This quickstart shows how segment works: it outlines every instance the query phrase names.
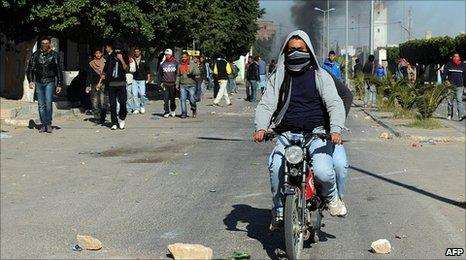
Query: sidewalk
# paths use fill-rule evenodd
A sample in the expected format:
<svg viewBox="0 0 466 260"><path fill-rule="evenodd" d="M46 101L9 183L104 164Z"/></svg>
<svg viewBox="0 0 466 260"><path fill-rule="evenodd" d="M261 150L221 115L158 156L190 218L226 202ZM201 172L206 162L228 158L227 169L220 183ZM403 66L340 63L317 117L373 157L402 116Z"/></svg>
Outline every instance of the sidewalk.
<svg viewBox="0 0 466 260"><path fill-rule="evenodd" d="M362 101L358 100L354 100L352 104L362 111L379 124L387 129L392 134L400 138L408 139L416 141L451 142L465 142L466 140L465 133L466 135L466 122L453 121L453 120L450 121L440 117L434 117L445 127L437 129L426 129L409 127L408 124L413 120L409 119L394 119L392 112L379 112L372 108L363 108Z"/></svg>
<svg viewBox="0 0 466 260"><path fill-rule="evenodd" d="M31 125L31 121L37 124L39 124L38 106L37 102L30 102L18 100L11 100L3 98L0 98L0 120L2 128L6 126L21 127L26 127ZM76 114L75 109L71 109L69 102L65 101L57 101L53 103L53 117L60 117L60 116Z"/></svg>

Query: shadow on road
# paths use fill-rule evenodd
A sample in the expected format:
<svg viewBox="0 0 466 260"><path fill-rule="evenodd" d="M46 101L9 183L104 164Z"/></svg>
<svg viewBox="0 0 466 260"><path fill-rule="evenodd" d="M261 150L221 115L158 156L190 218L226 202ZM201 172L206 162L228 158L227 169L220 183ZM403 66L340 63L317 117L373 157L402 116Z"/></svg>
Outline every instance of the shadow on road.
<svg viewBox="0 0 466 260"><path fill-rule="evenodd" d="M285 256L284 254L285 250L283 237L282 233L269 231L269 226L271 219L271 209L259 209L243 204L238 204L233 206L233 210L227 215L223 221L226 226L226 230L233 231L247 232L248 237L255 239L261 243L268 256L272 259L279 259ZM245 223L246 225L245 229L238 228L238 223Z"/></svg>
<svg viewBox="0 0 466 260"><path fill-rule="evenodd" d="M219 141L251 141L249 140L242 139L226 138L210 137L198 137L196 138L202 140Z"/></svg>
<svg viewBox="0 0 466 260"><path fill-rule="evenodd" d="M466 209L466 202L462 202L450 199L418 188L411 185L409 185L396 181L383 177L379 175L359 168L354 166L350 166L348 167L359 172L373 177L387 182L407 189L418 193L442 202L455 206L465 209Z"/></svg>

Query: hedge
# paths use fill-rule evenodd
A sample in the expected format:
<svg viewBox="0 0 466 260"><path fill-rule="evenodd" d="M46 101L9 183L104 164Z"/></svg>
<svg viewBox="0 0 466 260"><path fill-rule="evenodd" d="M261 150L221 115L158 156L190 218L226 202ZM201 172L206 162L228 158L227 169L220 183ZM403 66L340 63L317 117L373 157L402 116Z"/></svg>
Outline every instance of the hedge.
<svg viewBox="0 0 466 260"><path fill-rule="evenodd" d="M449 61L450 56L454 51L459 52L460 56L464 59L466 58L466 34L462 34L453 38L449 36L430 38L432 39L417 39L408 41L399 45L399 56L406 58L410 63L429 64L441 64Z"/></svg>

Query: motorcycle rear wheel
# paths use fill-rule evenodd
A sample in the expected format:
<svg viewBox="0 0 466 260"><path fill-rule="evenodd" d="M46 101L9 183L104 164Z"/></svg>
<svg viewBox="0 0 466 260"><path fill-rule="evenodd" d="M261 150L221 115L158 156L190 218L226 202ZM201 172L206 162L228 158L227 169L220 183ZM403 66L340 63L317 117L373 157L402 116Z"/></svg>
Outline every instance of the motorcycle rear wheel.
<svg viewBox="0 0 466 260"><path fill-rule="evenodd" d="M298 190L295 194L291 194L286 196L285 200L284 217L284 228L285 244L287 256L290 260L300 259L303 249L304 235L301 229L303 224L300 220L301 218L302 207L306 204L300 200L303 198Z"/></svg>

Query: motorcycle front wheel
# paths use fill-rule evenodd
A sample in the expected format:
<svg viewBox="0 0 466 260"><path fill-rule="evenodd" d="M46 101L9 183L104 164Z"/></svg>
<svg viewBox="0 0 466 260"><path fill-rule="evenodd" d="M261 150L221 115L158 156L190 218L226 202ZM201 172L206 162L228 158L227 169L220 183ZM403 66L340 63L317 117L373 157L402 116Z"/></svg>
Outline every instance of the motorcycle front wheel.
<svg viewBox="0 0 466 260"><path fill-rule="evenodd" d="M284 218L284 231L286 252L289 260L300 259L303 249L304 235L303 237L302 227L303 223L301 219L302 214L301 213L304 206L299 190L295 194L291 194L287 195L285 199Z"/></svg>

